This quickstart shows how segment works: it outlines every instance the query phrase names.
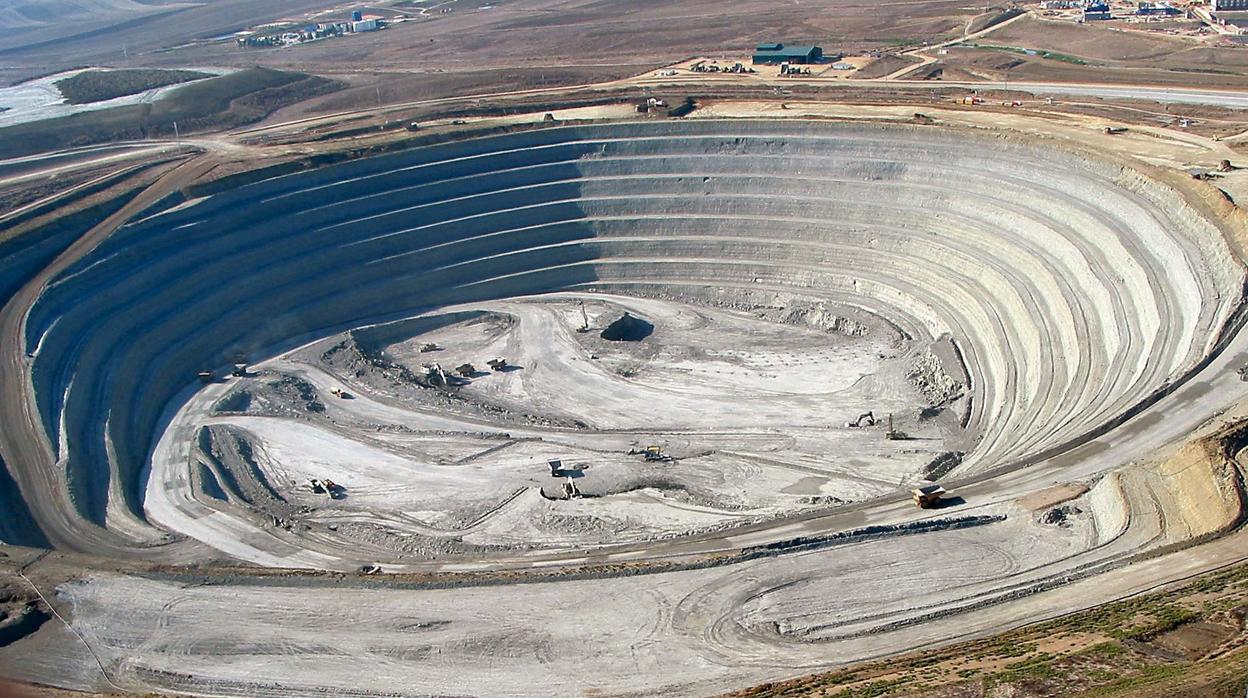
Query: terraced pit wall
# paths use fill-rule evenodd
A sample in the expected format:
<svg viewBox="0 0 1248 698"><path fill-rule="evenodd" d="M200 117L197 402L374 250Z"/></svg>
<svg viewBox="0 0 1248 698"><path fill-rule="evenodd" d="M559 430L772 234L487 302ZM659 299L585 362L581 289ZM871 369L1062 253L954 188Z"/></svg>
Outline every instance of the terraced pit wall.
<svg viewBox="0 0 1248 698"><path fill-rule="evenodd" d="M1216 229L1174 191L1122 166L1002 137L938 129L820 123L709 120L573 126L451 143L252 183L133 221L50 284L28 315L25 342L39 414L64 476L64 512L33 512L50 539L71 548L81 525L104 527L129 546L160 540L143 516L147 456L170 413L196 388L196 371L226 365L240 353L252 360L317 336L448 304L570 289L679 294L704 290L773 292L846 305L880 315L916 338L951 337L967 363L973 408L967 424L980 438L957 472L972 474L1072 440L1130 408L1203 359L1242 298L1243 274ZM33 478L9 464L24 488Z"/></svg>

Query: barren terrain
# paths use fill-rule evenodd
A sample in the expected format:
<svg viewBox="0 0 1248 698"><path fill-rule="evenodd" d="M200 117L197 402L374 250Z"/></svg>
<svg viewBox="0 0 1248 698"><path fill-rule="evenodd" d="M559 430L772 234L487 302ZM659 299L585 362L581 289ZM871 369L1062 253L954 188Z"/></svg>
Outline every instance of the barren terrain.
<svg viewBox="0 0 1248 698"><path fill-rule="evenodd" d="M136 201L120 229L56 271L32 298L13 370L29 370L36 422L4 436L4 453L60 466L12 468L32 517L4 521L14 543L45 539L62 550L118 556L140 566L64 576L55 560L28 567L69 626L49 622L0 653L12 678L68 688L290 695L335 690L530 695L580 691L709 694L938 642L955 625L971 635L1114 598L1144 581L1147 559L1224 534L1241 515L1236 470L1213 456L1156 459L1248 395L1235 370L1248 350L1237 332L1244 273L1208 204L1138 169L1085 151L953 128L715 118L710 108L702 119L563 126L460 141L261 180L204 197ZM904 492L932 479L957 486L947 507L918 513ZM296 575L211 571L225 559L314 574ZM349 593L325 587L324 571L361 571ZM1149 141L1153 159L1184 156L1182 142ZM324 646L324 617L358 620ZM1075 582L1094 584L1076 597L1050 591ZM574 607L580 622L541 610ZM1208 558L1196 552L1182 564L1200 570ZM933 549L949 564L926 564Z"/></svg>
<svg viewBox="0 0 1248 698"><path fill-rule="evenodd" d="M44 77L0 94L0 124L71 110L46 93L56 71L84 66L202 69L230 76L118 98L118 109L0 128L0 639L0 678L58 691L211 695L701 695L972 696L1215 694L1244 666L1247 371L1245 225L1248 51L1221 37L1053 21L1005 5L827 0L802 5L525 0L381 3L361 8L306 2L148 3L76 0L52 15L45 0L0 10L0 77ZM386 15L388 28L281 48L239 48L232 33L262 24L343 20L353 8ZM700 72L693 66L746 60L754 43L817 43L861 70ZM949 490L931 507L917 507L911 489L936 484ZM40 95L28 110L3 95Z"/></svg>

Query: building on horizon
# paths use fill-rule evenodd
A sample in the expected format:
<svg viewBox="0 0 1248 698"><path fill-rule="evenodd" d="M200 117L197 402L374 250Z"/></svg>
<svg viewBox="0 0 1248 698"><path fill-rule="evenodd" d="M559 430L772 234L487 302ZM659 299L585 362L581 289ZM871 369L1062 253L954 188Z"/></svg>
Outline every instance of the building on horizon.
<svg viewBox="0 0 1248 698"><path fill-rule="evenodd" d="M821 62L824 58L821 47L812 45L792 46L786 46L781 43L764 43L757 46L753 55L753 64L778 64L782 63L799 64L812 64Z"/></svg>

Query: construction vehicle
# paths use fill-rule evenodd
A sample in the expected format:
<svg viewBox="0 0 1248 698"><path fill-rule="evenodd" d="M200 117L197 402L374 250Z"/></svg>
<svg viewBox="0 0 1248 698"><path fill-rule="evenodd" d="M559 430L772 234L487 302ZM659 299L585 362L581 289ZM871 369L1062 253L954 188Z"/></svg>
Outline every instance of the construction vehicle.
<svg viewBox="0 0 1248 698"><path fill-rule="evenodd" d="M508 367L508 364L505 358L500 357L498 358L487 360L487 365L494 371L502 371Z"/></svg>
<svg viewBox="0 0 1248 698"><path fill-rule="evenodd" d="M1229 160L1224 159L1220 161L1218 171L1224 173L1233 171L1235 169Z"/></svg>
<svg viewBox="0 0 1248 698"><path fill-rule="evenodd" d="M455 368L455 372L463 377L470 377L476 374L477 372L476 368L471 363L464 363Z"/></svg>
<svg viewBox="0 0 1248 698"><path fill-rule="evenodd" d="M341 399L348 399L353 398L351 394L340 388L336 387L331 389L331 394Z"/></svg>
<svg viewBox="0 0 1248 698"><path fill-rule="evenodd" d="M590 325L586 310L583 301L579 301L579 304L582 315L583 321L581 326L576 329L577 333L587 333L590 329Z"/></svg>
<svg viewBox="0 0 1248 698"><path fill-rule="evenodd" d="M424 378L427 384L434 387L446 386L448 377L444 369L437 363L423 364L421 368Z"/></svg>
<svg viewBox="0 0 1248 698"><path fill-rule="evenodd" d="M983 97L973 96L966 96L961 99L961 103L965 105L982 105L985 103Z"/></svg>
<svg viewBox="0 0 1248 698"><path fill-rule="evenodd" d="M438 351L442 348L438 344L434 343L425 343L420 346L419 352L426 353Z"/></svg>
<svg viewBox="0 0 1248 698"><path fill-rule="evenodd" d="M918 508L925 509L935 508L940 502L942 498L947 492L943 487L937 484L930 484L913 489L912 492L913 501Z"/></svg>
<svg viewBox="0 0 1248 698"><path fill-rule="evenodd" d="M212 383L214 379L213 371L201 371L196 374L198 378L202 383L207 384Z"/></svg>
<svg viewBox="0 0 1248 698"><path fill-rule="evenodd" d="M1115 135L1124 133L1128 130L1126 127L1116 126L1105 126L1102 131L1107 135Z"/></svg>
<svg viewBox="0 0 1248 698"><path fill-rule="evenodd" d="M867 427L875 426L877 422L872 411L867 412L859 415L855 420L846 423L846 427L851 428L858 428L864 426L864 422Z"/></svg>
<svg viewBox="0 0 1248 698"><path fill-rule="evenodd" d="M646 462L670 462L675 461L673 457L663 452L661 445L650 445L645 447L641 454Z"/></svg>
<svg viewBox="0 0 1248 698"><path fill-rule="evenodd" d="M230 374L234 377L245 377L247 374L247 367L246 363L239 362L234 364Z"/></svg>
<svg viewBox="0 0 1248 698"><path fill-rule="evenodd" d="M313 478L308 481L309 489L315 494L326 494L335 499L339 499L345 488L329 479L321 479Z"/></svg>
<svg viewBox="0 0 1248 698"><path fill-rule="evenodd" d="M581 497L582 495L574 480L569 476L566 481L562 485L561 489L562 499L569 500Z"/></svg>
<svg viewBox="0 0 1248 698"><path fill-rule="evenodd" d="M379 564L373 563L375 564L367 564L360 567L359 572L365 575L375 575L380 573L382 569Z"/></svg>
<svg viewBox="0 0 1248 698"><path fill-rule="evenodd" d="M890 440L907 440L910 438L908 434L895 428L892 413L888 414L888 430L886 433L886 438Z"/></svg>

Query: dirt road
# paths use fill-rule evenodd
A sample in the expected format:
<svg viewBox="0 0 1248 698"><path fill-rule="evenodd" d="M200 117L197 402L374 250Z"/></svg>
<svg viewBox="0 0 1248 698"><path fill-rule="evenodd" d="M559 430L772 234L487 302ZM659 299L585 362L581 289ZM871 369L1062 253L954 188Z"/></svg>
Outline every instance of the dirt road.
<svg viewBox="0 0 1248 698"><path fill-rule="evenodd" d="M126 538L124 526L114 530L83 526L80 519L65 516L66 483L39 419L29 389L29 361L24 324L29 308L51 279L88 253L117 228L143 209L192 182L216 164L211 157L199 157L183 162L138 194L126 205L93 228L21 288L0 311L0 401L0 419L6 426L0 433L0 454L5 462L22 464L16 470L19 487L35 516L29 526L36 527L53 546L69 549L111 551L119 555L139 541Z"/></svg>

